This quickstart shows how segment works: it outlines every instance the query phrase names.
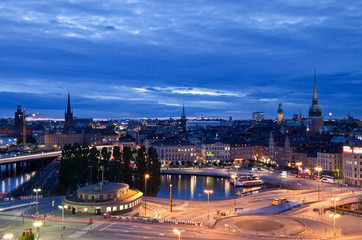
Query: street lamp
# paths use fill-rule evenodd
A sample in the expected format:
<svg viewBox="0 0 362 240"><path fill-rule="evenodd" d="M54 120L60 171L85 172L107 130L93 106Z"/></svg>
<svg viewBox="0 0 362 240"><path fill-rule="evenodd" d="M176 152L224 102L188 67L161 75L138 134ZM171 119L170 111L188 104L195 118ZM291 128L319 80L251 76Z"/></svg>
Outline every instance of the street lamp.
<svg viewBox="0 0 362 240"><path fill-rule="evenodd" d="M234 183L234 208L236 208L236 178L238 178L234 175L230 177L233 179Z"/></svg>
<svg viewBox="0 0 362 240"><path fill-rule="evenodd" d="M335 213L331 214L328 216L333 217L334 227L334 238L333 239L335 240L336 238L336 218L340 217L340 215Z"/></svg>
<svg viewBox="0 0 362 240"><path fill-rule="evenodd" d="M236 176L238 176L238 169L240 166L239 165L235 165L236 172Z"/></svg>
<svg viewBox="0 0 362 240"><path fill-rule="evenodd" d="M209 227L209 200L210 192L212 195L213 191L213 190L206 189L208 190L204 190L204 194L205 192L208 196L208 218L207 216L208 225Z"/></svg>
<svg viewBox="0 0 362 240"><path fill-rule="evenodd" d="M14 236L12 233L8 233L4 235L3 238L3 239L8 240L13 240Z"/></svg>
<svg viewBox="0 0 362 240"><path fill-rule="evenodd" d="M63 239L64 224L64 212L65 206L61 205L59 205L58 208L62 210L62 220L61 235L61 239Z"/></svg>
<svg viewBox="0 0 362 240"><path fill-rule="evenodd" d="M42 225L42 222L41 221L37 221L33 223L33 225L37 230L36 239L38 240L39 238L39 230Z"/></svg>
<svg viewBox="0 0 362 240"><path fill-rule="evenodd" d="M35 215L38 215L39 214L38 207L38 193L42 190L39 188L37 189L33 189L33 190L36 194L36 211Z"/></svg>
<svg viewBox="0 0 362 240"><path fill-rule="evenodd" d="M315 169L318 173L318 180L317 178L318 184L318 202L320 200L320 196L319 183L320 180L319 179L320 171L322 171L322 168L320 167L316 167Z"/></svg>
<svg viewBox="0 0 362 240"><path fill-rule="evenodd" d="M170 212L172 212L172 184L168 185L170 186Z"/></svg>
<svg viewBox="0 0 362 240"><path fill-rule="evenodd" d="M148 175L150 174L146 174L145 177L145 216L146 214L146 194L147 180L150 176Z"/></svg>
<svg viewBox="0 0 362 240"><path fill-rule="evenodd" d="M179 230L175 229L172 231L178 235L178 239L181 240L181 232L187 231L184 229Z"/></svg>

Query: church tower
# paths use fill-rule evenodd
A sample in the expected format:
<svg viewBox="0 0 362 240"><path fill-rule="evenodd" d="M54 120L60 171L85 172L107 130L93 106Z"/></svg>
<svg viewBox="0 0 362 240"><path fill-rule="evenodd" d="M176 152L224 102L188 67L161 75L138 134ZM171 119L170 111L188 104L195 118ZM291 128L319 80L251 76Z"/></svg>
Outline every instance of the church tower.
<svg viewBox="0 0 362 240"><path fill-rule="evenodd" d="M279 103L279 105L277 113L277 123L280 124L281 124L284 118L284 113L282 107L282 103Z"/></svg>
<svg viewBox="0 0 362 240"><path fill-rule="evenodd" d="M183 106L181 118L181 123L182 129L185 133L186 129L186 123L187 121L185 112L184 103Z"/></svg>
<svg viewBox="0 0 362 240"><path fill-rule="evenodd" d="M17 111L15 113L15 130L18 135L22 135L24 124L24 115L21 109L21 105L19 104L17 107Z"/></svg>
<svg viewBox="0 0 362 240"><path fill-rule="evenodd" d="M65 121L64 128L67 128L68 129L72 127L73 123L73 112L71 111L70 100L70 95L68 91L68 100L67 109L65 113Z"/></svg>
<svg viewBox="0 0 362 240"><path fill-rule="evenodd" d="M316 72L314 69L314 88L313 93L312 104L310 108L309 109L308 126L308 130L309 132L318 133L323 133L324 123L320 106L318 104L317 92L316 81Z"/></svg>

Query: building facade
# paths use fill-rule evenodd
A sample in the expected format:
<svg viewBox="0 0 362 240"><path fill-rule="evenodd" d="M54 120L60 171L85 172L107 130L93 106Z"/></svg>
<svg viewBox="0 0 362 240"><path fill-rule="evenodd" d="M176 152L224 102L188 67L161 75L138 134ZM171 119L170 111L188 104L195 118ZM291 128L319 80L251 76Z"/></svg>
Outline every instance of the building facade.
<svg viewBox="0 0 362 240"><path fill-rule="evenodd" d="M356 147L343 146L343 172L344 182L347 184L357 186L361 186L362 184L362 146Z"/></svg>
<svg viewBox="0 0 362 240"><path fill-rule="evenodd" d="M172 166L191 165L195 163L196 161L197 154L196 153L196 145L189 143L184 142L182 143L173 143L161 142L157 142L152 144L152 147L155 148L159 158L159 160L162 166Z"/></svg>
<svg viewBox="0 0 362 240"><path fill-rule="evenodd" d="M230 143L224 143L220 141L216 140L211 140L201 143L200 148L200 152L198 161L200 161L205 164L214 163L221 163L230 161Z"/></svg>
<svg viewBox="0 0 362 240"><path fill-rule="evenodd" d="M252 119L254 121L260 121L264 120L264 112L252 112L251 120Z"/></svg>

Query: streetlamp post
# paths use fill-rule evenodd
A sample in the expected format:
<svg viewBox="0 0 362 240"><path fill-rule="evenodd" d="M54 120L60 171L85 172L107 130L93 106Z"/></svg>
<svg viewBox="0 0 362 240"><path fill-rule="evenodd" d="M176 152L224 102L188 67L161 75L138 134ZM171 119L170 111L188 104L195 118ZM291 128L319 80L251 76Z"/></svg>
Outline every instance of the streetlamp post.
<svg viewBox="0 0 362 240"><path fill-rule="evenodd" d="M39 188L37 189L33 189L33 190L36 194L36 211L35 215L38 215L39 214L38 207L38 193L42 190Z"/></svg>
<svg viewBox="0 0 362 240"><path fill-rule="evenodd" d="M319 179L320 171L322 171L322 168L320 167L316 167L315 169L318 173L318 180L317 178L318 184L318 202L320 200L320 196L319 183L320 180Z"/></svg>
<svg viewBox="0 0 362 240"><path fill-rule="evenodd" d="M236 207L236 186L235 182L237 177L234 175L230 177L233 179L234 183L234 210Z"/></svg>
<svg viewBox="0 0 362 240"><path fill-rule="evenodd" d="M39 232L41 225L42 227L42 222L40 221L36 221L38 222L34 222L33 225L37 230L36 235L36 239L38 240L39 238Z"/></svg>
<svg viewBox="0 0 362 240"><path fill-rule="evenodd" d="M209 227L209 200L210 192L212 195L213 191L214 190L204 190L204 193L207 193L208 197L208 218L207 216L208 225Z"/></svg>
<svg viewBox="0 0 362 240"><path fill-rule="evenodd" d="M333 239L335 240L336 238L336 218L337 218L341 215L335 213L331 214L328 216L333 217L334 231L334 238Z"/></svg>
<svg viewBox="0 0 362 240"><path fill-rule="evenodd" d="M145 177L145 216L146 214L146 195L147 183L147 179L150 177L149 174L146 174Z"/></svg>
<svg viewBox="0 0 362 240"><path fill-rule="evenodd" d="M64 208L66 208L62 205L59 205L58 208L62 210L62 220L61 235L61 239L63 239L63 238L64 234L63 236L64 226Z"/></svg>
<svg viewBox="0 0 362 240"><path fill-rule="evenodd" d="M240 166L239 165L235 165L236 173L237 178L238 176L238 169Z"/></svg>
<svg viewBox="0 0 362 240"><path fill-rule="evenodd" d="M172 212L172 184L168 185L170 186L170 212Z"/></svg>
<svg viewBox="0 0 362 240"><path fill-rule="evenodd" d="M172 231L178 235L178 239L181 240L181 232L187 231L184 229L179 230L175 229Z"/></svg>

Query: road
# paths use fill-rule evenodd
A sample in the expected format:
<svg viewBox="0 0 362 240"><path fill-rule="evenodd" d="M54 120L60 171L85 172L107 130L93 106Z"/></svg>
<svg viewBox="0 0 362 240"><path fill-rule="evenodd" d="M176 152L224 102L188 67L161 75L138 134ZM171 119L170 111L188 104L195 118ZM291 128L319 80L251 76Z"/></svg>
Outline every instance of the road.
<svg viewBox="0 0 362 240"><path fill-rule="evenodd" d="M324 237L331 237L333 233L333 226L328 213L322 214L313 210L333 205L329 198L334 197L341 198L340 202L355 200L362 196L358 188L341 187L331 184L321 184L320 200L318 202L317 181L292 177L285 178L273 173L263 171L259 173L261 177L272 178L276 180L284 181L289 184L301 183L302 187L296 190L280 189L239 198L220 201L212 201L212 194L210 204L204 201L195 201L173 200L173 211L170 212L169 199L147 197L148 216L161 218L202 222L205 226L196 226L179 224L161 223L128 222L114 221L107 221L100 216L80 216L65 214L64 225L64 239L177 239L178 237L172 229L186 230L181 233L183 239L271 239L276 237L266 235L261 232L258 236L238 232L234 233L223 230L223 226L214 228L215 221L213 217L217 210L225 211L233 219L234 207L243 208L244 211L270 206L272 199L279 197L286 198L291 201L298 200L312 203L307 207L280 215L287 219L293 219L304 224L307 228L302 232L290 237L294 239L320 239ZM0 234L10 231L20 236L22 232L30 228L36 219L32 216L35 212L34 207L29 208L29 200L18 200L14 202L0 202ZM40 228L40 239L61 239L61 210L56 207L62 202L60 197L39 199L39 211L41 215L46 214L45 226ZM362 222L361 218L344 215L337 220L337 239L358 239L362 237L360 226ZM95 219L90 232L89 217ZM210 210L210 222L207 221L208 209ZM340 236L341 230L345 234L354 234ZM246 215L237 218L248 219ZM19 208L6 209L17 205ZM233 223L226 218L225 223ZM22 219L21 214L24 214L24 225ZM351 190L356 191L353 195Z"/></svg>

